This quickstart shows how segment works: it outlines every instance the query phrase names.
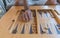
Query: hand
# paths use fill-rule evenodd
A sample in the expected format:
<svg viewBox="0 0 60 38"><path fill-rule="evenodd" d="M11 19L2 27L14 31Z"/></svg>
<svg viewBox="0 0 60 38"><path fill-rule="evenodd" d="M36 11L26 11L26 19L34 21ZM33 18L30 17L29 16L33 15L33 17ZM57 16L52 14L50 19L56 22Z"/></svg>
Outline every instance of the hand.
<svg viewBox="0 0 60 38"><path fill-rule="evenodd" d="M30 10L26 10L26 11L21 13L21 20L27 22L31 20L32 18L32 12Z"/></svg>

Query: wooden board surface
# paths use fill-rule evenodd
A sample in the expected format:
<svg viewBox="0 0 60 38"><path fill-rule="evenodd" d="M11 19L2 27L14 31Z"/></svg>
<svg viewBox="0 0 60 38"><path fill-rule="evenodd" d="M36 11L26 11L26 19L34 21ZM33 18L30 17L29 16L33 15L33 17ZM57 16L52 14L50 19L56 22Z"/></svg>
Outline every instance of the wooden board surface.
<svg viewBox="0 0 60 38"><path fill-rule="evenodd" d="M23 6L13 6L13 7L11 7L11 9L1 18L1 20L0 20L0 38L7 38L8 36L9 38L57 38L58 37L59 38L60 37L60 35L58 35L57 31L56 32L55 25L56 27L58 26L56 24L60 24L60 18L59 15L54 11L54 8L55 10L59 10L59 9L55 9L55 8L58 8L59 7L59 5L58 6L54 6L52 5L52 6L32 6L30 7L31 10L35 10L35 13L34 12L32 12L33 13L33 19L30 22L27 23L22 23L19 21L20 12L23 9ZM40 29L40 24L42 27L46 27L45 29L47 29L50 28L50 30L51 30L52 34L49 34L48 31L45 30L43 30L46 31L47 33L41 34L41 31L40 31L41 29ZM42 12L42 18L41 15L39 14L38 10L43 10L43 12ZM44 10L47 10L49 13L46 13L45 15ZM54 25L53 24L50 24L50 21L53 21L54 20L54 22L53 22L54 23ZM30 32L31 31L31 26L33 30L32 30L32 32ZM34 17L35 14L36 12L36 16ZM51 14L51 17L48 15ZM48 24L48 27L46 26ZM19 30L16 32L16 30ZM50 11L48 11L49 9ZM54 17L53 19L52 17ZM50 12L52 12L50 13ZM51 13L53 13L51 14ZM47 16L46 15L47 14ZM48 18L47 17L48 16ZM33 33L31 34L31 33ZM52 14L53 14L53 15ZM16 29L17 28L17 29ZM22 30L23 29L23 30ZM3 37L4 36L4 37Z"/></svg>

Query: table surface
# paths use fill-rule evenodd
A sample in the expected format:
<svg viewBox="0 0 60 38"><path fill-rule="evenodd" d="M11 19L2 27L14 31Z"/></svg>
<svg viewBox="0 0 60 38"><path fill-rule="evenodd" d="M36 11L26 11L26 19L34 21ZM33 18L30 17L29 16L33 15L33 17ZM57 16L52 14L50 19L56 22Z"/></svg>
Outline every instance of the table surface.
<svg viewBox="0 0 60 38"><path fill-rule="evenodd" d="M17 19L19 13L16 13L17 11L23 9L23 6L12 6L10 10L0 19L0 38L41 38L39 37L44 38L59 38L60 36L60 35L55 34L57 35L52 34L54 35L44 34L40 35L42 34L30 34L32 35L28 34L10 34L8 30L12 22L12 20L18 20ZM53 9L54 11L54 9L58 11L59 13L60 11L60 5L51 5L47 6L30 6L30 9ZM60 19L60 14L59 17ZM15 22L16 22L17 21L15 21Z"/></svg>

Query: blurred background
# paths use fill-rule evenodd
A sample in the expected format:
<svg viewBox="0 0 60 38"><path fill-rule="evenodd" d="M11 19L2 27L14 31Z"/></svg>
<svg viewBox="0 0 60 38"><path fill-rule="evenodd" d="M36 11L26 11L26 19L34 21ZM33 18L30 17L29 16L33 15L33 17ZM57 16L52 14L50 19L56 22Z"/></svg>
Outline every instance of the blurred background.
<svg viewBox="0 0 60 38"><path fill-rule="evenodd" d="M14 7L14 5L19 3L19 5L23 5L23 1L25 0L18 0L20 2L16 2L17 0L0 0L0 19L13 5ZM34 5L32 6L36 5L34 6L39 5L60 5L60 0L27 0L28 5L31 5L29 6Z"/></svg>

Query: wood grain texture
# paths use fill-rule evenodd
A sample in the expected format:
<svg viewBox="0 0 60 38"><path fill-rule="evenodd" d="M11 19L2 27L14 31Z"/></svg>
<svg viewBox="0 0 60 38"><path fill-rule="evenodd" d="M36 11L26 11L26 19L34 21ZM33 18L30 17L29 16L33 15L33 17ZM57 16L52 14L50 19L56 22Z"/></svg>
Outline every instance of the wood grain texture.
<svg viewBox="0 0 60 38"><path fill-rule="evenodd" d="M46 17L41 18L41 17L39 18L39 16L41 16L41 15L39 15L39 14L37 10L39 9L39 10L46 9L47 10L47 9L51 9L52 13L54 16L57 23L60 24L60 15L59 15L54 11L54 8L55 10L59 10L59 9L55 9L55 8L58 8L59 7L59 5L52 5L51 6L49 5L49 6L30 6L30 9L32 9L32 10L36 10L36 19L35 19L37 24L36 25L37 27L36 28L37 28L37 34L35 34L33 33L33 34L29 34L30 26L33 23L34 24L34 22L33 21L34 19L33 20L27 23L26 23L26 25L25 25L25 31L24 31L24 34L20 34L21 33L21 31L25 23L24 24L19 21L20 12L17 12L17 11L21 11L21 9L24 9L24 7L23 6L13 6L13 7L11 7L11 9L2 17L0 21L0 38L8 38L9 37L9 38L59 38L60 37L60 35L57 34L56 30L55 30L55 28L53 24L51 25L49 24L50 23L49 20L50 20L50 18L46 19ZM40 33L40 29L39 28L40 28L40 24L44 24L45 25L45 24L48 24L51 29L53 34L50 35L50 34L42 34ZM18 30L16 34L13 34L9 32L13 29L13 27L16 27L16 25L18 25L18 29L17 30ZM21 24L23 25L22 27ZM45 14L43 16L45 16ZM11 25L13 25L11 26ZM12 27L12 26L14 26ZM29 25L29 26L28 25ZM11 27L11 28L10 28ZM10 29L9 28L10 28Z"/></svg>

